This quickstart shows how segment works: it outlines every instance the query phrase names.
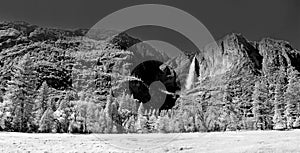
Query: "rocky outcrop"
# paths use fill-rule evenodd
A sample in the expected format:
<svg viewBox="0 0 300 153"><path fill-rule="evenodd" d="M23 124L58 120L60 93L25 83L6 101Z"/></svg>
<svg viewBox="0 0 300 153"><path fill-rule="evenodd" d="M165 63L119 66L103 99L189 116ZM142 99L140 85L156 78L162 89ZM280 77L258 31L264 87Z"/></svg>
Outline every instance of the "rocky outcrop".
<svg viewBox="0 0 300 153"><path fill-rule="evenodd" d="M252 44L241 35L239 34L231 34L226 36L222 39L217 42L217 46L210 44L205 47L202 54L197 58L200 62L201 68L201 72L202 76L213 76L223 74L229 71L236 71L242 68L246 68L250 71L257 73L261 70L262 66L262 55L260 55L259 50L255 48Z"/></svg>
<svg viewBox="0 0 300 153"><path fill-rule="evenodd" d="M17 30L13 28L7 28L9 29L1 30L0 31L0 40L1 42L8 39L15 39L21 35L21 33Z"/></svg>
<svg viewBox="0 0 300 153"><path fill-rule="evenodd" d="M176 79L176 81L180 87L183 87L185 85L185 81L188 74L189 69L191 62L191 58L183 54L180 55L171 59L164 64L172 68L173 68L177 76Z"/></svg>
<svg viewBox="0 0 300 153"><path fill-rule="evenodd" d="M274 69L278 69L281 66L287 68L288 66L292 66L296 68L299 72L300 70L300 51L293 49L291 45L286 41L270 39L271 38L266 38L261 40L258 44L258 48L260 52L260 53L263 57L263 63L262 61L263 68L262 68L264 73L266 74L270 74Z"/></svg>
<svg viewBox="0 0 300 153"><path fill-rule="evenodd" d="M196 57L199 64L195 71L199 71L198 79L204 80L205 81L201 84L202 88L210 88L216 86L220 86L224 87L227 85L234 90L230 94L234 97L239 97L242 99L248 99L243 101L246 109L250 108L251 98L249 98L252 94L254 88L255 82L263 77L267 77L270 82L268 83L275 83L276 78L276 74L282 66L286 71L289 66L295 67L299 72L300 64L300 52L297 50L292 48L288 42L280 40L276 40L268 38L263 39L259 42L253 42L249 41L240 34L230 34L219 40L216 43L208 44ZM180 82L181 89L184 87L189 67L191 63L191 57L182 55L166 62L166 64L173 68L177 75L177 82Z"/></svg>
<svg viewBox="0 0 300 153"><path fill-rule="evenodd" d="M132 52L134 54L125 62L128 62L132 64L130 68L131 70L140 64L146 61L153 60L159 61L161 62L165 62L169 60L169 57L164 53L152 47L152 46L147 43L143 42L138 39L132 37L125 33L121 33L117 35L115 35L110 39L108 40L109 44L113 45L113 46L123 50L128 50Z"/></svg>
<svg viewBox="0 0 300 153"><path fill-rule="evenodd" d="M227 74L231 73L236 75L240 74L241 75L247 74L256 75L261 75L263 56L259 52L258 48L254 45L255 43L249 41L240 34L230 34L219 40L215 43L212 43L205 46L201 52L195 55L197 60L196 72L198 76L203 79L209 77L207 78L221 77ZM170 60L165 63L174 69L177 75L178 83L179 81L182 87L185 83L191 61L193 56L187 56L183 54Z"/></svg>
<svg viewBox="0 0 300 153"><path fill-rule="evenodd" d="M211 77L221 75L226 73L230 71L237 73L242 70L244 71L248 71L256 75L259 75L269 73L270 69L276 67L285 66L283 67L294 66L298 70L300 70L300 52L297 50L292 48L290 44L286 41L276 40L268 38L263 39L259 42L253 42L249 41L240 34L230 34L221 39L216 42L217 46L216 47L215 43L209 44L202 50L202 52L196 55L199 65L200 75L203 77ZM166 64L174 68L179 78L181 76L183 78L179 80L184 80L184 75L187 75L187 70L190 64L191 60L188 56L182 55L169 60Z"/></svg>
<svg viewBox="0 0 300 153"><path fill-rule="evenodd" d="M69 60L63 57L65 49L70 49L74 48L79 45L78 42L67 40L67 39L75 37L84 35L84 31L80 30L68 31L70 30L61 30L46 28L40 28L37 26L31 25L25 22L0 22L0 83L3 83L11 78L11 71L13 71L13 65L16 65L21 58L27 53L34 54L39 54L38 58L34 59L35 67L39 73L38 86L44 81L48 82L50 86L59 89L65 89L70 87L70 74L65 66L60 63L63 60ZM46 62L52 63L47 66L43 65L43 63L48 63Z"/></svg>
<svg viewBox="0 0 300 153"><path fill-rule="evenodd" d="M43 28L33 25L31 25L25 22L0 22L0 52L4 49L12 47L18 45L26 45L24 46L31 44L35 42L52 41L54 42L58 40L67 38L68 37L72 37L83 36L86 34L87 30L83 29L69 30L63 30L47 28Z"/></svg>

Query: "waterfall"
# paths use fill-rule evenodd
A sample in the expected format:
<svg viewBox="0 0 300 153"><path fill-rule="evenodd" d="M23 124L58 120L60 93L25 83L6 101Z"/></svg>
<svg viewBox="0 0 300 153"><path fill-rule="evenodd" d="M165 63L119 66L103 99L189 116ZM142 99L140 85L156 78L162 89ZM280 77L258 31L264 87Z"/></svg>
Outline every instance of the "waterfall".
<svg viewBox="0 0 300 153"><path fill-rule="evenodd" d="M186 82L185 86L186 90L192 89L191 88L194 83L195 77L195 63L196 57L195 55L190 66L188 75L186 81Z"/></svg>

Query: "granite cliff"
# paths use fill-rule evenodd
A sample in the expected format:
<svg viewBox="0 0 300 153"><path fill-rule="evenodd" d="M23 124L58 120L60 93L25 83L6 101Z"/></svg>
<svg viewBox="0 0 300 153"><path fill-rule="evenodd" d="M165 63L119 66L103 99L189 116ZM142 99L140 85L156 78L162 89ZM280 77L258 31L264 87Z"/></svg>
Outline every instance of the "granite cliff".
<svg viewBox="0 0 300 153"><path fill-rule="evenodd" d="M133 52L132 56L126 61L132 64L128 69L132 70L132 75L139 77L149 86L154 81L161 81L166 87L168 91L174 93L183 89L190 64L193 57L196 56L197 62L195 71L199 79L216 84L225 84L233 82L243 85L241 90L247 93L252 91L255 81L263 76L271 77L281 66L286 69L291 66L300 72L300 51L296 50L286 41L265 38L258 42L250 41L240 34L235 33L227 35L216 42L217 46L209 44L198 53L194 55L181 55L177 57L170 58L165 54L157 50L148 44L142 43L141 41L130 36L125 33L114 35L116 32L108 31L107 33L102 32L100 37L96 32L94 36L103 46L111 46ZM66 50L72 50L76 51L81 44L88 30L83 29L71 30L63 30L47 28L43 28L23 22L0 22L0 80L2 92L5 92L5 84L11 78L10 74L12 65L17 63L19 59L27 53L44 55L37 59L35 59L37 63L39 85L46 80L51 87L61 90L70 89L72 82L68 67L60 61L68 62L68 57L63 56ZM138 100L145 101L149 100L149 96L140 97L140 93L148 92L146 87L145 91L132 89L131 91ZM169 96L167 99L165 108L171 108L174 104L177 98ZM132 83L130 88L136 88L136 84ZM101 81L110 81L108 78ZM152 64L148 62L153 60Z"/></svg>

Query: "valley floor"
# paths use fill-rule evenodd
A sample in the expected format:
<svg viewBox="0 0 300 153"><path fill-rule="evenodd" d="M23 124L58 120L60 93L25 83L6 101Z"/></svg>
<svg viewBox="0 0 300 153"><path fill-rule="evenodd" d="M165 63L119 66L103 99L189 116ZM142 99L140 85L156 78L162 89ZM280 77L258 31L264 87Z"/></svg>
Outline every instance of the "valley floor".
<svg viewBox="0 0 300 153"><path fill-rule="evenodd" d="M228 153L233 152L238 153L243 152L248 153L257 152L270 153L277 152L282 153L291 152L300 153L300 130L293 130L291 131L249 131L227 132L197 133L171 134L93 134L87 135L65 134L32 134L8 132L0 132L0 152L117 152L147 152L151 153L158 152L195 152L199 153L204 152L214 153L221 152Z"/></svg>

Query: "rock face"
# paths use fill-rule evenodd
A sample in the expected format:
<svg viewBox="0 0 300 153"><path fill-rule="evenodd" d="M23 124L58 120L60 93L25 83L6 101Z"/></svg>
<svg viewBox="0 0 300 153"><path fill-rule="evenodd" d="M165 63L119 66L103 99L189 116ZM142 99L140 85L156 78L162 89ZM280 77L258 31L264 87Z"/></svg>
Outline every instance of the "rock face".
<svg viewBox="0 0 300 153"><path fill-rule="evenodd" d="M250 82L263 75L272 75L274 71L280 67L294 66L299 72L300 68L300 52L292 47L288 42L284 41L267 38L263 39L259 42L253 42L249 41L240 34L230 34L221 39L216 42L217 46L213 44L208 44L201 52L194 55L181 55L171 59L165 54L154 48L148 44L143 43L139 40L129 36L125 33L116 34L113 30L104 32L94 31L88 35L97 39L104 46L111 47L111 46L122 49L132 51L132 56L126 62L132 64L127 68L131 70L131 74L140 77L144 82L146 86L136 86L140 83L131 82L130 88L134 97L144 102L149 100L149 86L154 81L160 81L165 87L168 92L174 93L184 87L186 79L192 58L196 56L197 62L196 71L199 79L207 79L211 82L222 81L234 78L245 83ZM65 89L69 85L70 77L65 66L58 66L61 59L64 55L64 50L73 49L79 46L80 42L76 38L85 36L88 31L84 29L74 30L75 31L43 28L23 22L0 22L0 69L1 75L0 77L1 83L10 78L10 65L16 64L23 55L29 52L37 54L43 54L50 59L58 61L49 68L42 64L38 65L40 76L40 82L47 81L56 88ZM176 97L167 96L163 108L167 109L173 107ZM37 59L37 64L41 61L46 61L43 59ZM49 74L54 74L54 76L49 78Z"/></svg>
<svg viewBox="0 0 300 153"><path fill-rule="evenodd" d="M0 81L1 85L11 78L12 66L17 64L20 59L27 53L38 54L40 58L34 59L34 66L39 73L38 85L39 87L44 80L51 86L58 89L65 89L70 87L71 83L71 78L70 73L67 69L67 67L62 65L60 61L65 60L66 62L68 57L64 57L64 50L74 48L79 45L79 44L74 41L67 41L68 37L69 38L85 35L84 30L77 30L73 31L52 29L48 28L40 28L36 26L23 22L0 22Z"/></svg>
<svg viewBox="0 0 300 153"><path fill-rule="evenodd" d="M160 69L160 65L170 59L167 55L157 50L148 44L142 42L124 33L121 33L115 36L113 31L104 32L94 31L95 33L89 33L89 38L85 37L87 30L82 29L71 31L38 27L24 22L0 22L0 60L1 84L5 84L5 82L11 78L11 67L17 64L22 57L23 56L28 53L38 55L39 58L34 59L34 67L38 74L38 87L45 81L52 87L61 90L69 89L72 85L72 78L68 66L71 59L67 56L64 55L67 50L74 50L83 43L88 42L85 40L93 37L99 40L100 46L107 47L115 47L121 49L128 50L133 53L126 61L126 63L130 63L129 69L135 72L135 74L132 71L132 76L139 73L136 71L143 71L139 68L135 69L137 67L146 66L145 70L150 72L148 76L155 75L155 79L142 78L146 82L150 85L149 81L161 81L166 86L167 90L174 92L179 89L175 81L176 76L175 71L168 67ZM99 92L104 95L107 94L106 90L109 86L111 79L104 77L99 84L103 88L103 92ZM133 90L131 92L136 98L143 92L148 91L148 87L143 90ZM148 60L158 61L158 64L146 64ZM147 102L145 98L147 96L142 96L139 100ZM166 106L170 108L171 104ZM172 100L172 104L176 101Z"/></svg>
<svg viewBox="0 0 300 153"><path fill-rule="evenodd" d="M248 74L254 76L252 77L261 75L263 56L260 54L258 49L255 45L255 43L249 41L240 34L230 34L219 40L215 43L209 44L205 46L203 50L199 53L191 56L181 55L170 60L165 63L174 69L177 75L177 81L181 86L181 87L185 85L185 82L191 62L193 56L196 56L197 61L196 72L199 79L209 78L213 81L213 78L221 78L231 73L237 75L243 75Z"/></svg>
<svg viewBox="0 0 300 153"><path fill-rule="evenodd" d="M5 30L0 30L0 41L2 41L6 39L14 39L18 37L21 33L17 30L13 28L9 28Z"/></svg>
<svg viewBox="0 0 300 153"><path fill-rule="evenodd" d="M33 25L31 25L25 22L0 22L0 51L3 49L13 47L13 46L22 44L27 45L34 42L49 41L55 41L69 37L83 36L86 34L87 30L83 29L79 29L71 31L72 30L62 30L47 28L43 28Z"/></svg>
<svg viewBox="0 0 300 153"><path fill-rule="evenodd" d="M166 54L158 50L157 50L150 45L146 43L144 43L139 40L132 37L125 33L121 33L117 35L115 35L110 39L108 40L110 44L111 44L116 47L123 50L128 50L132 52L133 54L134 55L130 58L126 61L132 63L131 70L140 64L146 61L153 60L159 61L161 62L165 62L170 59L169 58Z"/></svg>
<svg viewBox="0 0 300 153"><path fill-rule="evenodd" d="M262 63L263 67L262 68L264 73L266 74L270 74L272 69L278 67L282 66L286 68L286 67L291 66L295 67L299 72L300 70L300 51L293 49L289 43L285 41L280 40L276 40L268 38L265 38L258 43L258 48L260 52L260 54L264 57Z"/></svg>
<svg viewBox="0 0 300 153"><path fill-rule="evenodd" d="M213 76L223 74L230 70L237 70L246 66L249 70L254 71L260 70L262 66L262 57L259 53L258 49L257 49L248 41L240 34L231 34L226 36L222 39L217 42L217 46L213 46L213 44L210 44L205 47L203 51L203 56L200 55L198 59L201 63L201 74L205 76L206 75Z"/></svg>
<svg viewBox="0 0 300 153"><path fill-rule="evenodd" d="M198 79L203 81L194 90L192 94L197 92L200 93L201 88L210 89L216 87L227 88L229 91L230 97L236 97L239 99L227 99L235 104L238 100L241 109L243 109L243 113L251 115L252 114L251 110L252 104L251 97L253 93L255 82L263 78L267 78L269 84L274 84L277 78L276 73L280 72L279 70L283 68L286 72L288 67L292 66L299 71L300 63L299 51L292 48L289 42L267 38L263 39L259 42L253 42L249 41L240 34L230 34L217 41L217 47L213 44L208 44L201 52L196 55L197 60L199 64L195 71L199 71ZM192 57L182 55L173 59L169 60L166 64L173 68L177 76L177 80L180 84L181 89L183 89ZM219 92L211 92L205 93L205 97L223 98L215 94Z"/></svg>
<svg viewBox="0 0 300 153"><path fill-rule="evenodd" d="M253 42L249 41L240 34L230 34L221 39L217 41L217 47L213 44L208 44L202 51L202 52L196 55L199 65L200 76L203 78L208 77L212 78L228 74L229 73L240 75L250 74L254 76L260 76L264 74L268 74L271 75L272 68L278 68L281 66L287 67L290 66L294 66L299 72L300 68L300 52L297 50L292 48L290 44L286 41L276 40L268 38L263 39L259 42ZM173 68L177 74L180 83L183 85L185 80L188 68L191 62L191 58L184 55L179 56L166 62L166 64Z"/></svg>

